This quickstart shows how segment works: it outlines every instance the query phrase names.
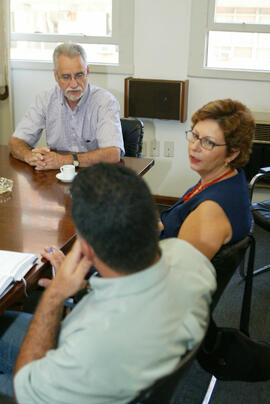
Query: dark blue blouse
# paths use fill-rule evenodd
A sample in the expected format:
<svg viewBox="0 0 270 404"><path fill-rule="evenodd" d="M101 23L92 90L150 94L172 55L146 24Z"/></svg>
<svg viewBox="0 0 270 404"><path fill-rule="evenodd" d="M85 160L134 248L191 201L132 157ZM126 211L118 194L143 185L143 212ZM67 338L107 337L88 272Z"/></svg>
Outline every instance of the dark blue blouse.
<svg viewBox="0 0 270 404"><path fill-rule="evenodd" d="M219 204L227 216L232 226L232 238L228 244L233 243L245 237L249 232L251 227L252 219L249 196L246 178L243 169L240 169L237 175L216 183L208 187L184 203L182 197L170 208L161 214L161 218L164 228L160 235L161 239L172 237L177 237L181 225L189 214L198 207L198 205L207 200L212 200ZM187 191L183 196L192 190L197 184L187 190Z"/></svg>

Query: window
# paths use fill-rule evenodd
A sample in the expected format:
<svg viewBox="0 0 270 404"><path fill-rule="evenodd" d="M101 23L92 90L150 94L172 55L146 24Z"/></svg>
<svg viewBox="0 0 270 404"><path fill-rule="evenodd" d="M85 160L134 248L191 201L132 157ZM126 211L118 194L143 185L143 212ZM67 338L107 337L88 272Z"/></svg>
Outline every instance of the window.
<svg viewBox="0 0 270 404"><path fill-rule="evenodd" d="M85 48L92 71L100 71L126 73L133 73L133 0L45 0L10 0L11 13L11 46L10 53L13 66L41 68L52 68L52 56L54 48L60 43L73 41L80 44Z"/></svg>
<svg viewBox="0 0 270 404"><path fill-rule="evenodd" d="M248 2L241 0L193 0L192 5L191 22L190 43L189 76L199 76L221 78L251 79L262 80L269 80L270 76L270 0L249 0Z"/></svg>

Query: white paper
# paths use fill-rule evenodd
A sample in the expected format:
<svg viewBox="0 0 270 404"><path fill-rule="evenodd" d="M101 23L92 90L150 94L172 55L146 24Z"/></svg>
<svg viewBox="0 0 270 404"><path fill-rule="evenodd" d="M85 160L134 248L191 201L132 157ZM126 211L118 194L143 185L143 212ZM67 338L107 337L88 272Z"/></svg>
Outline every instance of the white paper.
<svg viewBox="0 0 270 404"><path fill-rule="evenodd" d="M12 284L17 281L20 281L25 275L32 267L37 259L37 256L33 254L9 251L4 250L0 250L0 296L2 296L4 291L8 288Z"/></svg>

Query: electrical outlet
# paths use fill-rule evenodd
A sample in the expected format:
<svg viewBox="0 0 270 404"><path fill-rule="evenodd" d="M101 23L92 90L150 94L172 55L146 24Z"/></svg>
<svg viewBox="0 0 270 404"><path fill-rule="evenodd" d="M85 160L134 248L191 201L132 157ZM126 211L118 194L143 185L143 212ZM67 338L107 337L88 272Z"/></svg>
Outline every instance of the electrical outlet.
<svg viewBox="0 0 270 404"><path fill-rule="evenodd" d="M167 157L174 157L174 142L169 141L165 141L167 142L164 142L164 156Z"/></svg>
<svg viewBox="0 0 270 404"><path fill-rule="evenodd" d="M152 140L151 143L150 151L150 155L153 157L159 157L160 155L160 142L155 140Z"/></svg>
<svg viewBox="0 0 270 404"><path fill-rule="evenodd" d="M145 141L143 141L142 148L142 154L144 157L147 156L147 142Z"/></svg>

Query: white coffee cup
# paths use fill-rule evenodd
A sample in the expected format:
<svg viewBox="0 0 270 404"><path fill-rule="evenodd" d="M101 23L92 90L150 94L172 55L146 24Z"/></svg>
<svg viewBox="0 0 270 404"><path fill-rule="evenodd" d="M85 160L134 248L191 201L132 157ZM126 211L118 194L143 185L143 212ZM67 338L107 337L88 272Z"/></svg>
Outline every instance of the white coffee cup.
<svg viewBox="0 0 270 404"><path fill-rule="evenodd" d="M73 178L75 175L75 166L71 165L64 165L60 167L60 170L64 179L73 179Z"/></svg>

